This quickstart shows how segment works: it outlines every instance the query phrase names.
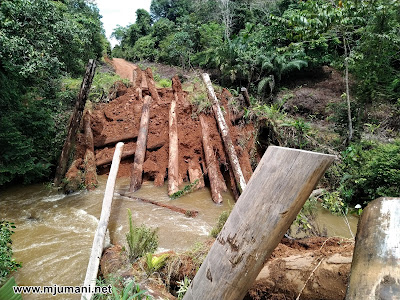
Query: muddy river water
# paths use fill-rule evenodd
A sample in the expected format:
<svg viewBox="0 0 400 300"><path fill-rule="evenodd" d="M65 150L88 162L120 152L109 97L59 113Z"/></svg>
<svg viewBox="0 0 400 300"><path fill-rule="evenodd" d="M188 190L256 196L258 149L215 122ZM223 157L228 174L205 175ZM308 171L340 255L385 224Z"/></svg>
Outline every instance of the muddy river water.
<svg viewBox="0 0 400 300"><path fill-rule="evenodd" d="M106 180L106 176L100 176L98 189L91 192L83 191L69 195L65 195L43 185L14 186L0 192L0 219L14 222L17 227L13 236L13 249L15 258L23 263L23 267L14 275L19 285L63 285L74 286L83 284L93 239L101 209ZM109 225L111 242L125 245L125 234L128 230L127 208L131 209L135 224L145 224L158 229L160 251L169 249L180 251L190 248L198 241L203 241L208 238L209 233L221 212L228 209L234 202L230 193L224 193L224 205L215 205L211 200L211 195L209 189L203 189L174 200L168 199L166 187L154 187L152 182L148 182L134 195L147 199L166 202L183 208L200 211L196 218L189 218L183 215L155 205L119 196L115 193ZM317 217L320 227L326 227L328 235L350 237L349 230L343 219L320 210ZM23 299L79 299L78 295L68 297L64 295L61 297L25 295ZM117 179L116 193L127 191L129 183L128 179ZM349 217L350 225L355 234L357 221L356 217Z"/></svg>

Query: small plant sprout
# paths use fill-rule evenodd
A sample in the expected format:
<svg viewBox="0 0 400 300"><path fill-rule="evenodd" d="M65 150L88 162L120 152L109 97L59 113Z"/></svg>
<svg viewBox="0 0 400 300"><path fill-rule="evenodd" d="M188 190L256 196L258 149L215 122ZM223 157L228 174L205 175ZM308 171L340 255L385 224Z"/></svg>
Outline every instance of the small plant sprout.
<svg viewBox="0 0 400 300"><path fill-rule="evenodd" d="M363 210L361 205L359 204L358 203L355 207L356 211L356 213L359 217L361 215Z"/></svg>

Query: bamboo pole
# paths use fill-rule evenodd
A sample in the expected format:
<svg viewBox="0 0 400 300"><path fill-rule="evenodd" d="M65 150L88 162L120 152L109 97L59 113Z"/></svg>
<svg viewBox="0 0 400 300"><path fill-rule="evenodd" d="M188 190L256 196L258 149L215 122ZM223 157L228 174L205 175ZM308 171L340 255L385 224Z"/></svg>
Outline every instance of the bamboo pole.
<svg viewBox="0 0 400 300"><path fill-rule="evenodd" d="M358 226L349 283L346 296L346 300L360 299L400 299L400 198L379 198L369 203L364 210Z"/></svg>
<svg viewBox="0 0 400 300"><path fill-rule="evenodd" d="M220 107L219 102L216 96L211 82L208 74L203 72L202 76L203 80L206 84L209 96L213 102L213 109L218 125L225 148L235 177L236 182L241 194L243 192L246 186L246 182L242 172L232 140L229 130Z"/></svg>
<svg viewBox="0 0 400 300"><path fill-rule="evenodd" d="M140 127L137 141L134 161L131 178L130 187L129 191L132 192L139 190L142 184L143 165L145 157L146 151L148 131L149 126L150 112L150 106L152 99L150 96L145 96L143 105L142 110L142 114L140 123Z"/></svg>
<svg viewBox="0 0 400 300"><path fill-rule="evenodd" d="M217 169L218 165L217 164L217 160L214 152L210 144L210 140L209 129L207 123L203 114L199 116L202 130L202 138L204 154L207 167L208 179L209 177L212 199L216 204L222 203L223 200L221 194L221 188L220 179L218 175Z"/></svg>
<svg viewBox="0 0 400 300"><path fill-rule="evenodd" d="M118 171L123 147L124 144L122 142L117 144L114 155L112 163L110 172L108 177L105 191L103 201L102 209L100 218L97 229L95 233L94 239L88 266L85 278L84 285L85 287L90 288L88 292L82 294L81 300L90 300L93 294L92 292L96 284L97 273L101 256L104 246L104 240L105 236L111 211L111 208L115 185L115 183Z"/></svg>
<svg viewBox="0 0 400 300"><path fill-rule="evenodd" d="M325 171L334 160L334 156L306 151L270 146L267 150L250 180L248 186L238 200L227 221L197 273L184 297L184 300L197 299L210 299L221 300L242 299L253 283L263 266L294 220L303 205Z"/></svg>
<svg viewBox="0 0 400 300"><path fill-rule="evenodd" d="M76 135L81 121L83 112L90 89L93 79L95 73L96 65L95 61L92 59L90 59L87 65L85 75L82 82L80 90L75 105L73 113L69 121L68 131L59 160L59 162L56 171L54 182L54 186L59 186L66 172L68 162L72 147L75 142Z"/></svg>
<svg viewBox="0 0 400 300"><path fill-rule="evenodd" d="M174 98L171 103L170 107L169 118L169 150L168 173L168 195L170 196L175 193L180 189L178 187L179 183L179 167L178 146L179 148L178 139L178 128L176 112L177 98L178 98L176 90L174 92Z"/></svg>

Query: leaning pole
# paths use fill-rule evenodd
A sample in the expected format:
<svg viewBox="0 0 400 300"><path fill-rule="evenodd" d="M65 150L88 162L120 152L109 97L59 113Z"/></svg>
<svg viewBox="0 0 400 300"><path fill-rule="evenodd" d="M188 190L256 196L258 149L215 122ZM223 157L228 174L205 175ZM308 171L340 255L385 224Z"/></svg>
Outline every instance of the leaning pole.
<svg viewBox="0 0 400 300"><path fill-rule="evenodd" d="M106 188L104 195L102 209L100 218L97 229L95 233L94 239L84 283L84 287L88 289L81 297L81 300L91 300L96 282L96 281L100 260L104 246L104 241L109 219L111 212L111 208L115 185L117 175L121 158L124 143L119 142L116 146L110 171L107 181Z"/></svg>
<svg viewBox="0 0 400 300"><path fill-rule="evenodd" d="M270 146L267 150L235 206L185 295L184 300L196 299L231 300L243 299L246 293L253 283L263 266L290 226L322 176L334 160L335 156L280 147Z"/></svg>

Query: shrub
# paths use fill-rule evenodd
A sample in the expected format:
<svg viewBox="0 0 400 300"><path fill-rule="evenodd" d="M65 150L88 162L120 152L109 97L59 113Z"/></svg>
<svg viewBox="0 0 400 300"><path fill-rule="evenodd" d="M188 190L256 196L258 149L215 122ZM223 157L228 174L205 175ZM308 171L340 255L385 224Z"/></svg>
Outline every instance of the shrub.
<svg viewBox="0 0 400 300"><path fill-rule="evenodd" d="M341 196L346 202L361 203L361 201L368 202L382 196L391 197L397 197L400 193L400 139L393 143L387 144L372 142L365 142L350 145L343 153L344 170L344 174L340 188Z"/></svg>
<svg viewBox="0 0 400 300"><path fill-rule="evenodd" d="M12 272L16 270L21 267L21 264L15 261L12 257L13 254L11 245L12 245L11 235L14 233L13 229L15 228L14 224L6 221L0 221L0 287L6 280L8 275Z"/></svg>
<svg viewBox="0 0 400 300"><path fill-rule="evenodd" d="M128 210L129 228L129 233L126 234L127 241L129 249L129 258L132 262L139 258L144 256L147 253L153 253L158 247L158 242L157 229L152 229L144 225L139 226L135 226L132 220L132 214L129 208Z"/></svg>

